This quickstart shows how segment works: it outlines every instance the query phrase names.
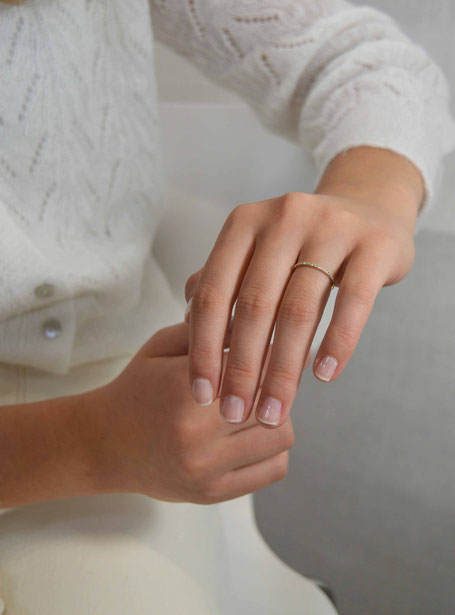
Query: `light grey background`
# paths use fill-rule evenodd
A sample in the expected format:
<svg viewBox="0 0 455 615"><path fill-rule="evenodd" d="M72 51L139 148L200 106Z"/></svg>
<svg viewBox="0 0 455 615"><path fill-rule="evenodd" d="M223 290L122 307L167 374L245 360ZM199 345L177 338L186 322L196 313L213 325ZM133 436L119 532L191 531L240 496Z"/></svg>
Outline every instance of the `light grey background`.
<svg viewBox="0 0 455 615"><path fill-rule="evenodd" d="M304 575L323 577L335 590L341 615L453 615L455 611L455 315L455 176L455 153L446 158L446 172L439 201L416 239L416 261L403 282L381 290L351 362L336 383L322 384L313 377L310 369L305 372L292 411L296 437L287 478L255 494L255 507L258 525L268 543L280 557ZM249 108L236 95L211 84L184 59L157 43L156 48L164 147L169 186L169 203L153 248L182 304L185 279L203 265L227 213L238 203L268 198L293 190L312 191L315 177L313 166L299 147L265 131ZM454 41L455 3L450 0L378 0L368 3L389 13L443 68L455 91ZM333 291L313 345L316 351L330 319L337 291Z"/></svg>

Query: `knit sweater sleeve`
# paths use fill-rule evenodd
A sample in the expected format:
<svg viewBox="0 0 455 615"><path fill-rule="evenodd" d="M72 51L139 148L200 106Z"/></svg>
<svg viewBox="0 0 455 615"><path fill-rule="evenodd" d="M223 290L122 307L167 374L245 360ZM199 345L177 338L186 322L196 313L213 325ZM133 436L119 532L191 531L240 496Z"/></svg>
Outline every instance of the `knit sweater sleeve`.
<svg viewBox="0 0 455 615"><path fill-rule="evenodd" d="M437 197L442 177L443 157L455 147L455 122L449 111L450 90L446 76L423 48L409 39L389 16L371 7L358 7L344 0L182 0L150 0L154 37L190 60L213 81L238 93L253 109L266 128L306 147L314 160L318 182L331 159L341 152L355 146L366 145L390 149L406 157L421 171L425 185L425 197L419 218L427 215Z"/></svg>

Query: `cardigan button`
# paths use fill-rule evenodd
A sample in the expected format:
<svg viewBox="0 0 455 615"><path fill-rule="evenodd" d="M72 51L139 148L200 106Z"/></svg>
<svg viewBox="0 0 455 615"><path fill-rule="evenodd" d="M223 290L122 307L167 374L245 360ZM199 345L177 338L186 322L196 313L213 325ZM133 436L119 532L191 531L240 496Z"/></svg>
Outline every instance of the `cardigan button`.
<svg viewBox="0 0 455 615"><path fill-rule="evenodd" d="M54 286L48 283L44 283L34 288L34 292L36 297L40 298L44 298L52 296L54 293Z"/></svg>
<svg viewBox="0 0 455 615"><path fill-rule="evenodd" d="M42 327L43 333L48 339L53 339L60 335L61 331L61 325L59 321L55 319L50 319L45 322Z"/></svg>

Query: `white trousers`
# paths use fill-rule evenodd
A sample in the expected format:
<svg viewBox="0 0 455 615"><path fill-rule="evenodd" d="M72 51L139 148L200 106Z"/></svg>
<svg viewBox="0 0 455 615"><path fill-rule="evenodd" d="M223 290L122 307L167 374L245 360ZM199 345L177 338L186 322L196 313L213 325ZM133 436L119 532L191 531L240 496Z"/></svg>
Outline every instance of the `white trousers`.
<svg viewBox="0 0 455 615"><path fill-rule="evenodd" d="M209 506L165 502L137 494L108 494L63 499L4 510L0 516L0 615L74 615L260 615L335 615L335 611L324 594L312 583L279 560L261 538L254 521L251 495ZM116 377L130 360L131 354L116 358L77 366L64 375L55 375L28 367L0 364L0 405L17 404L76 394L101 386Z"/></svg>
<svg viewBox="0 0 455 615"><path fill-rule="evenodd" d="M164 502L136 494L109 494L98 496L85 496L29 505L4 511L0 517L0 597L4 604L5 615L85 615L91 613L115 615L154 613L161 615L217 614L223 591L223 533L217 507ZM132 357L125 356L78 366L61 376L28 367L0 364L0 405L30 402L79 393L105 384L118 375Z"/></svg>

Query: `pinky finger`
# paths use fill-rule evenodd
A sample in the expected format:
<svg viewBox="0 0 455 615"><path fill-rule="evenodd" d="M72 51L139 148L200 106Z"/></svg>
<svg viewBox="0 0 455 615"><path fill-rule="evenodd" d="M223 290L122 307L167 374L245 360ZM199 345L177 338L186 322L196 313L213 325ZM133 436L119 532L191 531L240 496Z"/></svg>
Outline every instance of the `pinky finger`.
<svg viewBox="0 0 455 615"><path fill-rule="evenodd" d="M226 501L257 491L268 486L272 483L280 480L284 478L288 472L289 458L289 452L286 450L259 462L229 471L223 477L218 483L216 489L209 493L204 502L208 504Z"/></svg>
<svg viewBox="0 0 455 615"><path fill-rule="evenodd" d="M336 379L346 366L354 351L371 312L377 295L383 286L387 277L385 267L372 270L370 253L360 252L353 253L346 267L337 295L332 317L313 364L314 375L320 380L326 382Z"/></svg>

